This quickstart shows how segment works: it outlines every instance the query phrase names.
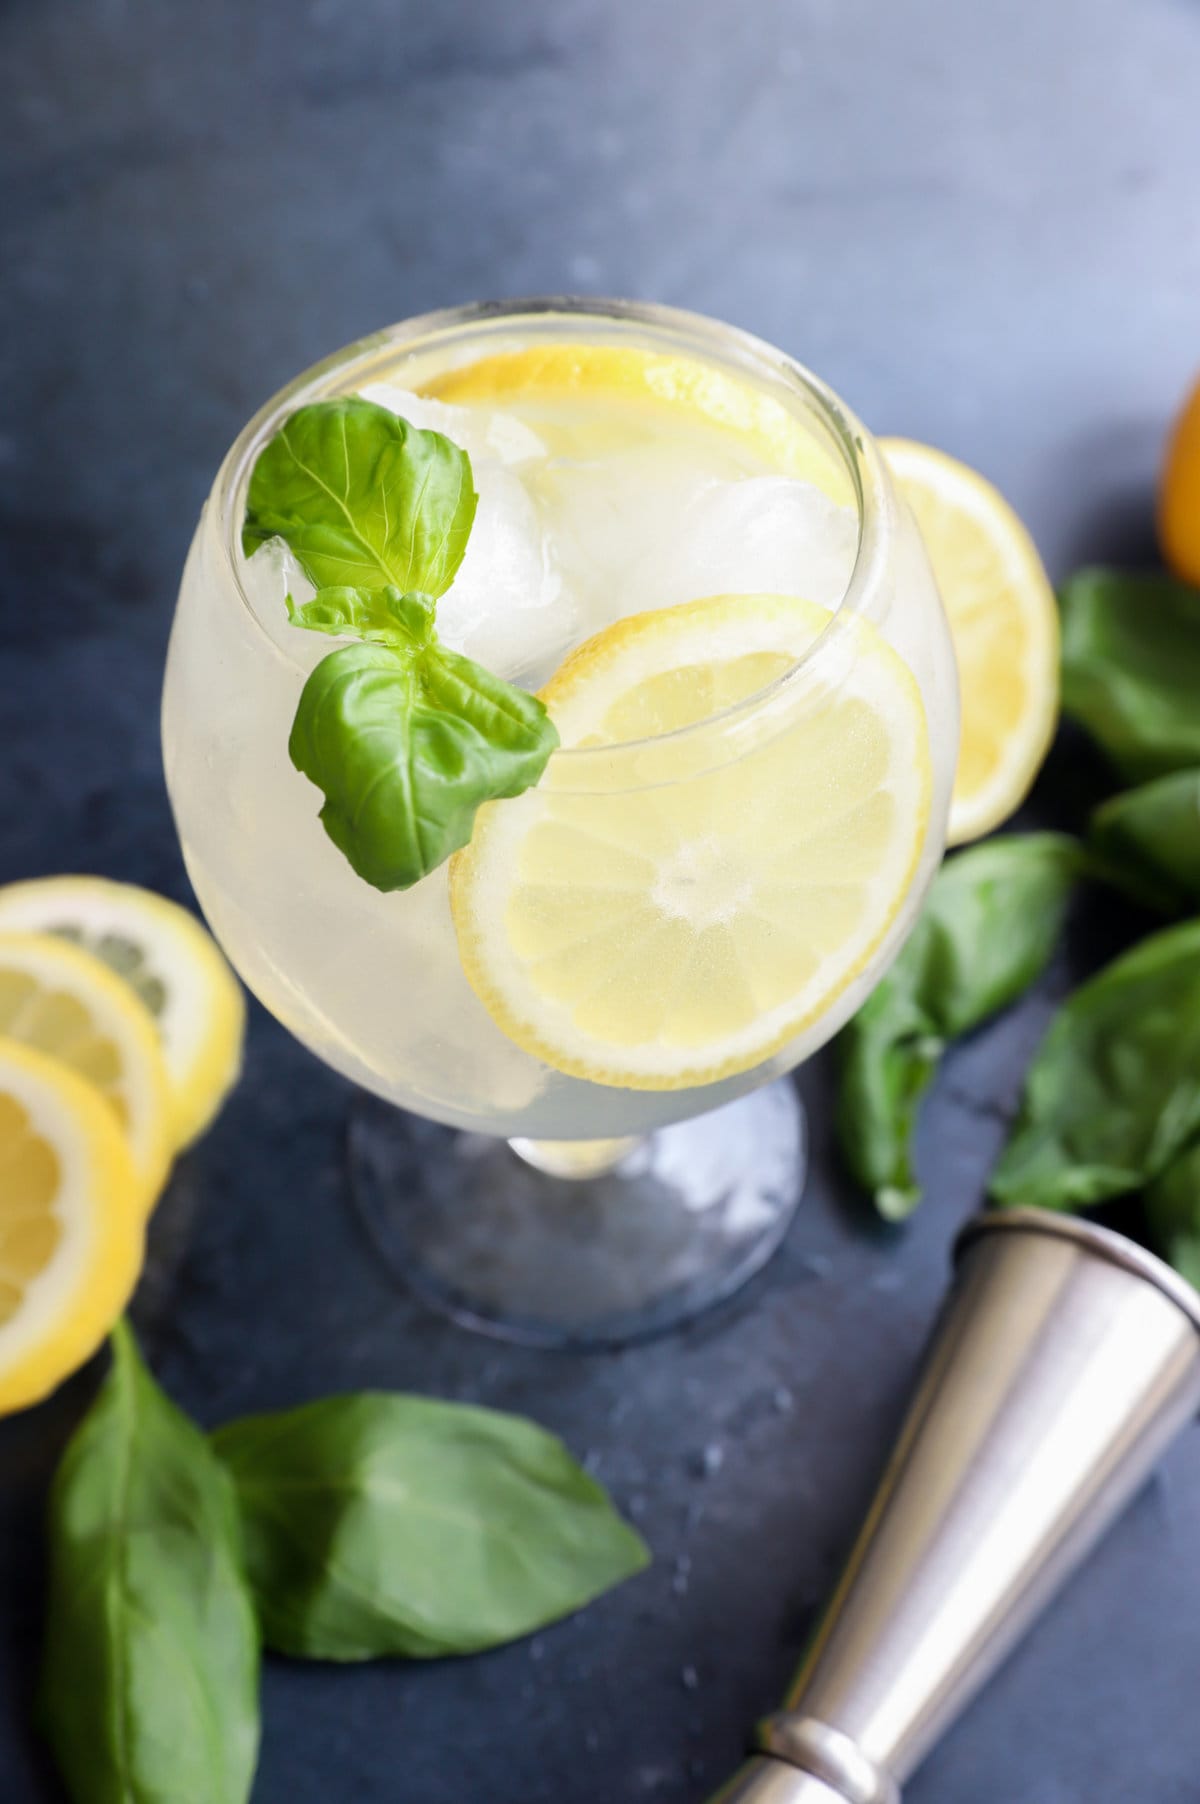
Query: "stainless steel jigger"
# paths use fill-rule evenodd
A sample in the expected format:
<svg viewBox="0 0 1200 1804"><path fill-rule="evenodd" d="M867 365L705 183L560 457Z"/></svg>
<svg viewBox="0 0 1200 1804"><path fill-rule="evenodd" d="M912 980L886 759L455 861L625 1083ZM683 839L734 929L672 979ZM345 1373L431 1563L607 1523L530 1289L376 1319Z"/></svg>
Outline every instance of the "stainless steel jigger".
<svg viewBox="0 0 1200 1804"><path fill-rule="evenodd" d="M782 1711L759 1727L754 1756L710 1804L899 1804L901 1785L1134 1493L1173 1437L1200 1411L1200 1294L1161 1262L1118 1234L1072 1219L1029 1209L979 1217L958 1241L956 1277L930 1346L920 1385L857 1544Z"/></svg>

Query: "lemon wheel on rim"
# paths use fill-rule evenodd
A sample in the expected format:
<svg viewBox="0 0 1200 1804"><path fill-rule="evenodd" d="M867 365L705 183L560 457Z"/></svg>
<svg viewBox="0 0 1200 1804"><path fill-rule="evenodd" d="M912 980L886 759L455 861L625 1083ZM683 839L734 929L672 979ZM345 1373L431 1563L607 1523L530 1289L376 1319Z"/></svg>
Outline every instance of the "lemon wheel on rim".
<svg viewBox="0 0 1200 1804"><path fill-rule="evenodd" d="M865 622L846 618L840 679L736 759L722 761L719 722L706 739L718 762L697 771L695 736L675 734L767 689L801 660L831 623L828 611L785 595L719 596L622 620L576 650L541 694L567 748L653 740L654 781L609 793L572 789L572 771L551 766L539 788L480 811L471 844L452 861L451 902L465 974L499 1025L518 1044L559 1071L608 1085L660 1091L704 1084L760 1064L820 1018L868 965L908 895L927 834L931 783L927 726L916 680L894 650Z"/></svg>

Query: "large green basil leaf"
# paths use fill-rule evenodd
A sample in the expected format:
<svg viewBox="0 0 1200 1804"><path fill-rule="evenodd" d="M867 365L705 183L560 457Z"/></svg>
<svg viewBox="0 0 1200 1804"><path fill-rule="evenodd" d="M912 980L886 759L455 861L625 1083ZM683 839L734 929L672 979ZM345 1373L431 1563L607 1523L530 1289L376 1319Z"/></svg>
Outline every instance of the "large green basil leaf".
<svg viewBox="0 0 1200 1804"><path fill-rule="evenodd" d="M1128 781L1135 783L1200 764L1200 591L1166 576L1091 569L1076 574L1061 590L1062 640L1062 705L1101 745Z"/></svg>
<svg viewBox="0 0 1200 1804"><path fill-rule="evenodd" d="M576 1464L558 1440L528 1421L483 1409L407 1396L368 1393L330 1398L281 1414L243 1419L217 1431L213 1443L235 1480L242 1510L248 1564L268 1645L287 1653L339 1660L470 1653L516 1638L575 1610L644 1567L649 1556L638 1535L617 1516L602 1489Z"/></svg>
<svg viewBox="0 0 1200 1804"><path fill-rule="evenodd" d="M359 876L382 891L405 888L419 880L470 839L477 808L487 800L514 796L537 781L559 739L541 701L458 655L432 645L419 655L380 644L354 644L331 654L312 671L303 689L289 741L291 762L325 794L320 820Z"/></svg>
<svg viewBox="0 0 1200 1804"><path fill-rule="evenodd" d="M1193 920L1149 937L1075 992L1054 1020L1028 1074L1022 1107L1014 1133L993 1175L990 1192L1000 1203L1058 1208L1084 1206L1140 1188L1158 1177L1200 1131L1200 920Z"/></svg>
<svg viewBox="0 0 1200 1804"><path fill-rule="evenodd" d="M419 591L437 598L449 587L464 555L477 504L468 454L439 433L417 429L387 409L355 396L305 405L293 413L257 457L248 490L242 545L247 556L270 537L282 537L319 591L327 586L355 589L365 598L378 590Z"/></svg>
<svg viewBox="0 0 1200 1804"><path fill-rule="evenodd" d="M922 1194L913 1167L913 1139L920 1100L939 1063L948 1039L966 1032L1018 997L1044 968L1055 946L1081 855L1075 840L1048 833L995 839L949 860L938 874L915 929L891 969L839 1037L841 1069L837 1127L846 1162L888 1220L909 1215Z"/></svg>
<svg viewBox="0 0 1200 1804"><path fill-rule="evenodd" d="M239 1526L233 1487L202 1434L163 1396L144 1366L127 1325L113 1331L113 1369L60 1463L51 1494L49 1595L41 1694L42 1721L75 1804L246 1804L257 1756L259 1635L241 1559Z"/></svg>
<svg viewBox="0 0 1200 1804"><path fill-rule="evenodd" d="M1144 1199L1148 1224L1157 1247L1185 1278L1200 1288L1200 1145L1199 1141L1179 1154L1145 1190Z"/></svg>
<svg viewBox="0 0 1200 1804"><path fill-rule="evenodd" d="M1178 915L1200 910L1200 768L1170 774L1115 797L1094 811L1088 843L1099 874L1146 904L1168 914Z"/></svg>

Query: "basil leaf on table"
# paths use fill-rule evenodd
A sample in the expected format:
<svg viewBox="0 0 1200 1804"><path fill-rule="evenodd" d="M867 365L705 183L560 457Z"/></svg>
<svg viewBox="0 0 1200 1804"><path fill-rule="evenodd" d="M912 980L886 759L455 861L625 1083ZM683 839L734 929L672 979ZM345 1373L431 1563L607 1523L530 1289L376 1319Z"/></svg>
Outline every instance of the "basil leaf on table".
<svg viewBox="0 0 1200 1804"><path fill-rule="evenodd" d="M322 1400L282 1414L247 1418L217 1431L213 1444L236 1482L243 1519L247 1562L267 1643L286 1654L346 1661L389 1655L420 1657L470 1653L517 1638L569 1613L647 1565L643 1541L616 1514L602 1489L577 1465L558 1440L528 1421L488 1410L409 1396L365 1393Z"/></svg>
<svg viewBox="0 0 1200 1804"><path fill-rule="evenodd" d="M1030 1069L1015 1131L992 1177L990 1193L998 1202L1064 1209L1085 1206L1141 1188L1163 1174L1179 1153L1200 1135L1200 919L1157 932L1125 954L1074 993L1052 1023Z"/></svg>
<svg viewBox="0 0 1200 1804"><path fill-rule="evenodd" d="M325 658L307 677L287 747L294 766L324 792L320 817L327 833L362 879L384 891L410 886L469 841L478 807L487 800L517 795L537 781L558 738L541 701L436 645L419 656L379 644L349 645Z"/></svg>
<svg viewBox="0 0 1200 1804"><path fill-rule="evenodd" d="M1104 803L1092 816L1088 845L1098 874L1143 903L1166 914L1178 915L1200 910L1200 772L1199 768L1176 772L1119 795Z"/></svg>
<svg viewBox="0 0 1200 1804"><path fill-rule="evenodd" d="M1189 1282L1200 1288L1200 1145L1200 1140L1179 1154L1146 1189L1143 1198L1149 1227L1157 1248Z"/></svg>
<svg viewBox="0 0 1200 1804"><path fill-rule="evenodd" d="M242 538L246 556L271 537L282 537L319 591L329 585L355 590L365 600L379 590L420 591L437 598L450 586L466 549L477 503L468 455L441 434L416 428L383 407L354 396L309 404L292 413L259 455L250 479Z"/></svg>
<svg viewBox="0 0 1200 1804"><path fill-rule="evenodd" d="M61 1461L51 1493L49 1595L41 1690L41 1719L75 1804L246 1804L257 1759L259 1634L240 1556L240 1530L232 1485L203 1436L164 1396L142 1362L130 1329L122 1323L113 1331L113 1368Z"/></svg>
<svg viewBox="0 0 1200 1804"><path fill-rule="evenodd" d="M1138 783L1200 763L1200 591L1167 576L1089 569L1074 576L1060 592L1062 636L1062 707L1096 739L1128 782Z"/></svg>
<svg viewBox="0 0 1200 1804"><path fill-rule="evenodd" d="M886 1219L898 1220L910 1214L922 1195L913 1167L913 1140L920 1101L951 1038L965 1033L1017 998L1044 969L1057 941L1081 855L1077 842L1065 836L1048 833L998 838L951 858L936 876L920 918L895 963L839 1038L841 1069L837 1126L844 1159Z"/></svg>

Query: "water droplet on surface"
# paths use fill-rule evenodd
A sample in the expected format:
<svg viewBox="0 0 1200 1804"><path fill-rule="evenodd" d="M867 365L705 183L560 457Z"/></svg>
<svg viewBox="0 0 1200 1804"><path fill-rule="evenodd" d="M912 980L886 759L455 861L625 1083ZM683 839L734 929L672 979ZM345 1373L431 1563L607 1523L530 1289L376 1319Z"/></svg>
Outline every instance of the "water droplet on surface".
<svg viewBox="0 0 1200 1804"><path fill-rule="evenodd" d="M682 1668L680 1676L683 1687L689 1691L696 1691L699 1686L699 1678L696 1668L691 1665L687 1665Z"/></svg>
<svg viewBox="0 0 1200 1804"><path fill-rule="evenodd" d="M794 1399L792 1391L786 1385L777 1385L772 1392L772 1402L776 1411L781 1414L790 1413L793 1407Z"/></svg>

